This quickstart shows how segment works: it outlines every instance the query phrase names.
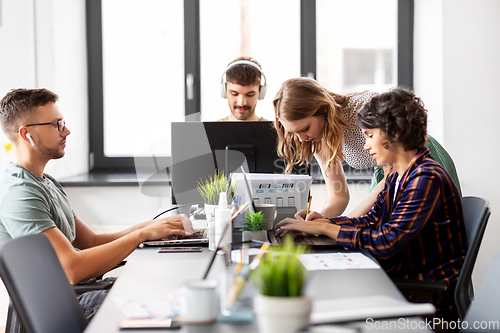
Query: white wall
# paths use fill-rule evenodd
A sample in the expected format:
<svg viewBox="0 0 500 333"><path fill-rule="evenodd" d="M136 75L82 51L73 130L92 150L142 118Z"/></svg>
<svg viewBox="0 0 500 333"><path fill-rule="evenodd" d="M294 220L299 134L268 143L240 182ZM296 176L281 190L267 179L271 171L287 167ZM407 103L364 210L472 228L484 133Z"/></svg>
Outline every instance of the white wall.
<svg viewBox="0 0 500 333"><path fill-rule="evenodd" d="M438 137L454 159L462 186L463 194L483 197L489 200L492 213L479 254L474 277L476 285L480 283L489 262L493 255L500 250L498 239L500 232L498 213L500 209L500 198L497 194L500 187L500 179L497 174L496 166L500 164L500 149L496 146L497 132L500 121L500 108L497 101L500 88L500 40L497 35L500 30L500 0L416 0L415 5L415 91L424 101L429 110L429 117L437 123L442 122L442 126L437 126Z"/></svg>
<svg viewBox="0 0 500 333"><path fill-rule="evenodd" d="M76 214L94 229L102 230L107 227L120 230L120 229L134 224L152 219L158 212L162 208L167 208L171 207L170 193L171 193L170 186L152 186L157 196L153 197L144 195L139 186L92 186L90 187L66 187L65 190Z"/></svg>

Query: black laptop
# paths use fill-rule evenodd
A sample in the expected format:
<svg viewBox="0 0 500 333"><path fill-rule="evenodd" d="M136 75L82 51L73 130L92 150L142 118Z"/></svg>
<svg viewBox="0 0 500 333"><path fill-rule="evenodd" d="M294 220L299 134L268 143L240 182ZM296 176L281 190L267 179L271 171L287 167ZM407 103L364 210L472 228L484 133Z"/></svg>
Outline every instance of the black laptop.
<svg viewBox="0 0 500 333"><path fill-rule="evenodd" d="M310 247L317 248L332 248L343 249L343 246L337 245L335 240L327 236L322 235L316 236L308 235L310 236L303 236L297 233L298 234L291 234L294 238L294 243L297 244L306 245ZM269 240L272 245L279 245L283 243L284 238L276 236L274 231L268 231L268 236Z"/></svg>

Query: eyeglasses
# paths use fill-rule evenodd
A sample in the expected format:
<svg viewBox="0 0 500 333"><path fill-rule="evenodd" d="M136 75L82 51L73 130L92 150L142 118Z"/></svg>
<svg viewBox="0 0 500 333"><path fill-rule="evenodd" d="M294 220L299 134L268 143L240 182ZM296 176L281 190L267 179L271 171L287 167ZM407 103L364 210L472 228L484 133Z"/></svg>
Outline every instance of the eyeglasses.
<svg viewBox="0 0 500 333"><path fill-rule="evenodd" d="M60 132L64 131L65 127L65 120L60 120L56 122L47 123L29 124L24 126L27 127L34 126L47 125L57 125L58 127L58 131ZM18 132L19 132L19 130L15 131Z"/></svg>

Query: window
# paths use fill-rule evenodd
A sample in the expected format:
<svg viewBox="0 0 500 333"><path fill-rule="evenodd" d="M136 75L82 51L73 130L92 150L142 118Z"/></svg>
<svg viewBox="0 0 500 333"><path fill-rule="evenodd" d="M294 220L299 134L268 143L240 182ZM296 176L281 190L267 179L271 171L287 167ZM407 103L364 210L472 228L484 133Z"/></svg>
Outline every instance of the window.
<svg viewBox="0 0 500 333"><path fill-rule="evenodd" d="M147 0L102 0L102 31L104 154L111 157L128 156L149 156L153 153L157 156L170 156L170 121L184 121L184 86L178 82L183 82L184 74L183 66L184 60L184 37L182 19L183 1Z"/></svg>
<svg viewBox="0 0 500 333"><path fill-rule="evenodd" d="M330 90L338 93L357 92L366 90L375 91L384 91L393 86L397 85L397 48L398 28L397 15L398 5L397 0L384 0L380 1L366 0L317 0L317 31L318 81Z"/></svg>
<svg viewBox="0 0 500 333"><path fill-rule="evenodd" d="M292 76L300 76L300 0L275 0L271 1L263 0L212 0L210 1L200 1L201 105L201 120L208 121L213 121L227 116L230 112L226 99L221 98L220 85L223 72L231 61L240 56L250 56L256 59L261 65L267 80L267 92L265 98L257 103L256 114L267 119L273 119L274 113L272 106L272 101L283 81Z"/></svg>
<svg viewBox="0 0 500 333"><path fill-rule="evenodd" d="M393 56L393 49L386 50L382 49L343 49L343 82L344 90L349 92L369 90L379 91L383 91L395 85L395 79L393 76L395 62Z"/></svg>
<svg viewBox="0 0 500 333"><path fill-rule="evenodd" d="M228 102L220 97L221 76L230 60L242 55L252 56L261 63L269 83L266 98L258 103L256 114L272 119L274 115L271 102L282 82L288 78L303 75L315 78L329 89L336 92L349 92L369 89L379 91L398 84L412 87L413 2L408 0L216 0L209 1L189 0L87 0L87 30L88 46L91 170L132 171L136 165L153 156L155 167L168 165L170 150L170 122L189 120L216 120L229 114Z"/></svg>

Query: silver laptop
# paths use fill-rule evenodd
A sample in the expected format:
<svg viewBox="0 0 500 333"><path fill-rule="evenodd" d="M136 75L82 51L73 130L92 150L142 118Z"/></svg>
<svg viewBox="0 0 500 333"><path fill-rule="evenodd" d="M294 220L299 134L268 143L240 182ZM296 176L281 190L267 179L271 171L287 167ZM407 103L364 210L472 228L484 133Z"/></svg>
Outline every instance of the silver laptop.
<svg viewBox="0 0 500 333"><path fill-rule="evenodd" d="M339 245L337 245L335 240L329 237L321 235L322 236L300 236L302 235L297 233L293 234L295 244L301 244L306 245L311 247L326 248L335 248L344 249ZM275 220L273 225L275 226L277 223L286 218L293 218L297 211L296 207L285 206L283 207L277 207L277 216ZM279 245L283 243L283 237L275 237L275 230L268 231L268 236L269 242L273 245ZM247 179L246 174L242 167L242 171L244 179L244 183L250 200L253 204L253 198L251 190Z"/></svg>
<svg viewBox="0 0 500 333"><path fill-rule="evenodd" d="M146 246L167 246L190 245L202 245L208 243L207 229L198 229L190 236L178 236L174 235L168 240L148 241L142 243Z"/></svg>

